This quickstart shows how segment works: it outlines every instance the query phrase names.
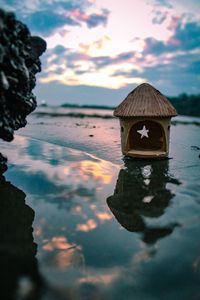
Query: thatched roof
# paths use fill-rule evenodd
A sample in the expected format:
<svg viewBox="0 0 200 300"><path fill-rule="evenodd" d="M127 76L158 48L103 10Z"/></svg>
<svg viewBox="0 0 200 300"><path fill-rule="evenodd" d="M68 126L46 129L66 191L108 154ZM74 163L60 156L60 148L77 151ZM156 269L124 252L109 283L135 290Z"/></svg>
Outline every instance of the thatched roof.
<svg viewBox="0 0 200 300"><path fill-rule="evenodd" d="M144 117L142 116L149 117L172 117L177 115L177 111L168 100L165 96L164 96L157 90L148 83L143 83L134 89L125 99L114 111L114 116L121 117Z"/></svg>

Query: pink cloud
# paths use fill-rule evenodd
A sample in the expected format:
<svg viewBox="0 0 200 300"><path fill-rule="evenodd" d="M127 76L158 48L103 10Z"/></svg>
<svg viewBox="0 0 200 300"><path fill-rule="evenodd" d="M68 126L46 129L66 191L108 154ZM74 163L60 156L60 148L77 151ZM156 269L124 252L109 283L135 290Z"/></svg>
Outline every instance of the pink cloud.
<svg viewBox="0 0 200 300"><path fill-rule="evenodd" d="M167 28L171 30L174 30L175 29L180 25L182 17L178 15L174 16L172 16L172 17Z"/></svg>

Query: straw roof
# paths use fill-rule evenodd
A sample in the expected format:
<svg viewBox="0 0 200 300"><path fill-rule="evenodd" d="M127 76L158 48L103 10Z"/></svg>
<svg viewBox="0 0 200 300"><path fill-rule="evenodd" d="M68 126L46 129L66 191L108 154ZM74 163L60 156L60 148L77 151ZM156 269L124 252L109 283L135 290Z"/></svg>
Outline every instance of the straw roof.
<svg viewBox="0 0 200 300"><path fill-rule="evenodd" d="M168 100L166 97L165 97L157 90L148 83L143 83L134 89L125 99L114 111L114 116L121 117L144 117L142 116L149 117L172 117L177 115L177 111Z"/></svg>

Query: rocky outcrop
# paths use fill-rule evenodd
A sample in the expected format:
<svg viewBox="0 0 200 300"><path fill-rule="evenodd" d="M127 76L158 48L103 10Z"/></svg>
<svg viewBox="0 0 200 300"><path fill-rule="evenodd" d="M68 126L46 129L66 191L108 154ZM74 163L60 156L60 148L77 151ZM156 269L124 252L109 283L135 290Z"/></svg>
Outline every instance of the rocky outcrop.
<svg viewBox="0 0 200 300"><path fill-rule="evenodd" d="M12 141L15 130L25 126L27 122L25 117L29 114L36 108L36 99L32 91L36 83L36 79L35 77L36 73L41 71L41 63L39 57L46 49L46 42L39 37L33 36L32 37L26 25L16 19L14 14L10 12L6 12L0 9L0 138L6 141Z"/></svg>
<svg viewBox="0 0 200 300"><path fill-rule="evenodd" d="M1 175L2 174L6 171L8 167L7 166L7 158L5 158L0 152L0 177Z"/></svg>

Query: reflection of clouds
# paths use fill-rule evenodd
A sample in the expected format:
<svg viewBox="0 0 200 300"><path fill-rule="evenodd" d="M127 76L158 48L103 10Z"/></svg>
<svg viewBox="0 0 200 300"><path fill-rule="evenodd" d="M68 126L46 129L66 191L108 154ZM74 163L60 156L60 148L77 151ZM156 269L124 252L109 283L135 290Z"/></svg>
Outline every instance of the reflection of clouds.
<svg viewBox="0 0 200 300"><path fill-rule="evenodd" d="M82 212L82 207L80 205L76 205L78 206L75 206L70 209L70 213L72 213L74 215L80 215Z"/></svg>
<svg viewBox="0 0 200 300"><path fill-rule="evenodd" d="M54 259L57 266L62 269L67 268L74 268L78 269L83 267L84 265L84 256L76 249L80 250L77 248L71 248L67 250L69 251L60 251L56 256Z"/></svg>
<svg viewBox="0 0 200 300"><path fill-rule="evenodd" d="M23 176L32 183L29 186L30 191L36 194L40 188L45 197L45 200L53 202L59 202L59 206L67 205L69 208L78 204L73 204L71 200L79 201L80 197L85 201L96 201L104 192L104 185L109 186L112 182L118 168L117 166L113 164L98 158L92 155L75 150L50 144L48 143L24 137L16 136L14 142L9 145L9 162L12 163L21 170L24 174ZM2 149L7 150L8 145L3 145Z"/></svg>
<svg viewBox="0 0 200 300"><path fill-rule="evenodd" d="M110 171L110 163L107 162L102 160L96 162L89 160L85 160L80 162L75 162L71 164L71 170L76 170L77 174L81 176L85 181L89 180L91 178L95 181L105 183L103 184L107 184L111 183L113 176L111 172Z"/></svg>
<svg viewBox="0 0 200 300"><path fill-rule="evenodd" d="M69 243L66 237L64 236L56 236L49 240L43 240L44 245L42 247L43 250L48 252L51 253L51 254L48 260L49 264L53 264L53 265L62 269L69 268L76 268L81 267L81 269L84 265L84 257L81 251L82 251L82 246L78 245L74 243Z"/></svg>
<svg viewBox="0 0 200 300"><path fill-rule="evenodd" d="M97 218L101 221L99 222L105 223L103 222L108 221L112 219L113 217L113 215L107 212L108 211L102 212L97 211L96 214Z"/></svg>
<svg viewBox="0 0 200 300"><path fill-rule="evenodd" d="M84 283L101 284L108 285L115 281L121 274L120 275L119 269L115 268L116 269L111 269L105 273L102 272L102 274L92 274L79 279L78 278L78 283Z"/></svg>
<svg viewBox="0 0 200 300"><path fill-rule="evenodd" d="M41 236L41 227L38 226L38 227L34 229L34 235L37 236Z"/></svg>
<svg viewBox="0 0 200 300"><path fill-rule="evenodd" d="M144 250L140 251L133 256L132 261L133 264L138 264L142 262L150 260L155 254L156 253L155 249L151 249L153 250Z"/></svg>
<svg viewBox="0 0 200 300"><path fill-rule="evenodd" d="M95 220L91 219L90 219L84 224L77 224L76 229L77 231L81 231L86 232L90 231L94 229L98 226Z"/></svg>
<svg viewBox="0 0 200 300"><path fill-rule="evenodd" d="M67 238L63 236L57 236L59 237L54 237L50 240L52 241L46 241L44 242L48 242L42 247L43 249L48 251L52 251L56 249L61 249L59 250L67 249L77 246L74 244L70 244L67 242Z"/></svg>
<svg viewBox="0 0 200 300"><path fill-rule="evenodd" d="M45 142L34 140L19 136L16 136L15 139L9 148L10 163L14 163L15 165L23 167L28 172L33 173L42 171L47 177L52 179L59 184L67 180L70 184L86 181L83 183L87 186L88 178L95 182L101 182L104 184L110 184L113 178L113 173L117 170L117 166L102 159L100 159L92 155L80 152L80 151L49 144ZM2 145L2 149L6 149L6 145ZM73 161L75 156L77 161ZM55 164L55 160L57 160L56 166ZM40 150L38 154L38 149Z"/></svg>
<svg viewBox="0 0 200 300"><path fill-rule="evenodd" d="M28 142L26 138L22 136L17 136L16 135L15 140L17 140L17 142L20 146L27 147L28 146Z"/></svg>
<svg viewBox="0 0 200 300"><path fill-rule="evenodd" d="M198 256L195 260L192 265L194 269L194 270L200 274L200 256Z"/></svg>
<svg viewBox="0 0 200 300"><path fill-rule="evenodd" d="M49 268L61 268L66 269L73 268L77 265L83 265L84 257L89 251L90 247L84 238L96 231L97 227L101 230L101 225L110 222L112 215L105 204L105 196L111 193L114 180L118 171L118 166L89 154L67 148L36 140L27 138L22 138L27 142L23 145L16 135L14 143L4 146L4 149L9 149L9 153L10 163L13 167L21 185L26 187L26 192L30 194L37 212L37 220L35 226L34 235L40 249L38 256L42 263L42 267Z"/></svg>
<svg viewBox="0 0 200 300"><path fill-rule="evenodd" d="M84 259L89 260L89 264L93 264L96 258L88 258L88 253L92 257L94 249L90 250L91 246L88 237L96 235L102 234L101 223L105 227L110 221L113 216L109 211L105 202L105 195L109 195L113 188L114 179L118 171L118 166L87 154L34 140L30 144L27 138L27 145L24 147L19 144L16 138L15 144L9 144L9 150L10 164L13 164L15 174L21 179L20 184L26 187L26 192L30 194L30 198L34 205L37 212L37 219L35 225L34 236L39 246L38 257L41 262L41 269L50 269L58 271L61 269L68 271L72 268L73 270L78 268L82 271L85 264ZM115 276L109 271L101 275L100 282L110 282ZM61 156L56 165L51 162L55 159L54 152ZM34 157L34 152L40 149L41 153ZM80 275L79 277L90 276L89 272ZM37 180L38 182L37 189L32 189ZM27 147L32 148L32 151L27 151ZM41 148L36 148L39 142ZM47 151L49 146L52 151ZM41 180L43 177L46 181ZM55 187L54 191L51 186Z"/></svg>
<svg viewBox="0 0 200 300"><path fill-rule="evenodd" d="M52 276L53 285L56 281L63 286L72 286L76 280L80 287L85 286L85 292L88 292L87 287L100 286L109 293L108 299L116 299L134 297L134 293L139 291L138 299L146 299L150 296L154 297L149 292L155 282L159 282L161 289L166 290L177 281L177 275L181 279L182 271L185 266L185 258L190 265L189 274L189 285L194 283L194 279L191 275L198 272L199 277L199 263L197 250L187 248L189 236L197 249L198 233L190 213L190 225L184 223L185 236L180 237L184 231L176 230L170 237L153 246L140 241L138 235L125 231L119 231L117 222L108 220L111 212L105 209L105 195L110 195L113 191L112 181L110 185L95 181L94 185L97 192L101 187L105 194L91 194L85 197L81 191L78 198L66 190L67 202L72 198L73 205L66 211L65 206L61 209L51 203L46 203L42 208L43 194L38 190L40 201L35 201L37 215L41 221L36 223L34 234L37 238L38 245L49 245L54 250L46 250L39 248L38 257L41 261L41 270L47 273L47 278ZM186 213L191 198L188 197L188 202L183 203L186 193L192 193L192 183L187 181L174 206L168 206L171 202L172 196L178 190L172 180L165 163L160 162L152 169L150 164L140 166L141 162L132 167L127 168L128 176L121 177L131 186L126 188L130 193L130 198L122 200L124 204L129 204L127 210L131 211L131 205L133 201L133 211L137 212L145 222L145 226L151 229L150 225L163 225L163 219L166 226L171 218L182 215L179 219L187 220L182 216ZM56 170L60 170L58 174L63 178L64 185L70 187L71 180L70 175L72 171L70 167L72 160L66 161L61 154L62 167L69 167L69 173L65 178L58 166L54 166L46 160L47 169L42 173L43 177L49 171L49 179L60 185L56 180L52 179L50 172ZM76 224L85 225L89 219L97 223L99 228L87 231L76 231ZM183 258L179 255L182 248L189 250L188 254ZM153 206L157 211L157 215L161 213L160 219L156 215L153 219L150 215L153 211ZM170 265L174 266L167 277L166 271ZM13 173L18 177L18 170L15 166ZM190 229L194 228L196 235L190 234ZM75 275L71 280L71 268ZM180 289L184 281L178 281ZM140 298L141 288L145 296ZM187 209L179 210L183 204ZM74 185L72 191L76 191L76 185ZM77 153L77 160L82 159ZM148 235L150 231L146 230L146 238ZM30 165L35 163L29 159ZM168 199L165 205L162 201ZM83 158L89 160L88 155ZM98 293L96 297L90 299L98 299ZM58 192L60 196L65 193ZM70 276L71 283L67 281ZM24 190L24 184L20 185ZM92 221L88 226L92 227ZM154 256L157 250L158 255ZM142 194L144 198L139 198ZM42 220L41 216L46 216ZM157 291L157 286L153 289ZM125 183L121 186L126 187ZM181 172L185 170L182 167ZM25 176L29 174L24 172ZM141 231L142 236L145 233ZM58 199L57 203L62 200ZM112 266L120 266L115 268ZM159 279L164 275L163 279Z"/></svg>

